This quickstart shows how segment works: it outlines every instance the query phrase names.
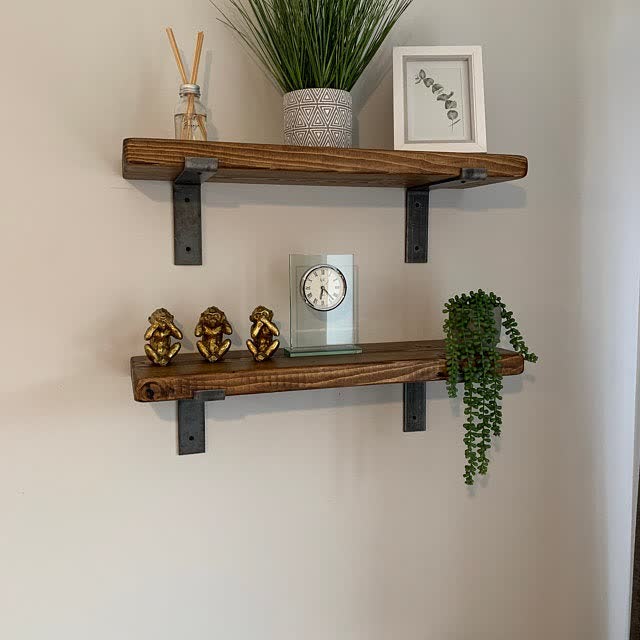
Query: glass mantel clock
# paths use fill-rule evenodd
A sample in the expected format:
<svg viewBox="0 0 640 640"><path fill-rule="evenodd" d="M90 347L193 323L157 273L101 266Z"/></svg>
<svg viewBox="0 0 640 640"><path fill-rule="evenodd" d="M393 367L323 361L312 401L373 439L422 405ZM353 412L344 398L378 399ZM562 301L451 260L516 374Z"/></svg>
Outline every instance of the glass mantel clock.
<svg viewBox="0 0 640 640"><path fill-rule="evenodd" d="M356 310L357 290L356 273L353 255L335 255L331 254L309 255L291 254L290 259L290 346L284 350L290 356L327 355L361 353L361 349L357 344L357 323Z"/></svg>

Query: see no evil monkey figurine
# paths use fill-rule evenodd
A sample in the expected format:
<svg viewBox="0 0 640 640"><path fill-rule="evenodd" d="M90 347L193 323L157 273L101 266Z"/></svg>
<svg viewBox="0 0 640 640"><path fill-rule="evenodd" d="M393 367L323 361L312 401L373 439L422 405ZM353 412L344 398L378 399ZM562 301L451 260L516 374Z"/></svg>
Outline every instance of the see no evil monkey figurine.
<svg viewBox="0 0 640 640"><path fill-rule="evenodd" d="M247 346L256 361L260 362L270 358L275 353L279 346L279 341L272 338L279 336L279 330L272 321L273 317L273 311L263 306L259 306L254 309L249 319L252 323L251 334L251 339L247 340Z"/></svg>
<svg viewBox="0 0 640 640"><path fill-rule="evenodd" d="M171 338L178 340L182 340L183 336L181 331L174 325L174 317L170 312L163 308L159 308L154 311L149 318L150 325L143 338L150 344L145 344L145 352L150 361L157 365L164 366L168 365L173 357L178 353L181 347L181 343L177 342L171 345Z"/></svg>
<svg viewBox="0 0 640 640"><path fill-rule="evenodd" d="M212 363L216 362L221 359L228 350L231 345L230 339L223 340L224 335L232 335L232 328L226 317L225 313L215 306L206 309L201 315L195 330L195 337L204 337L197 342L197 347L201 355L208 361Z"/></svg>

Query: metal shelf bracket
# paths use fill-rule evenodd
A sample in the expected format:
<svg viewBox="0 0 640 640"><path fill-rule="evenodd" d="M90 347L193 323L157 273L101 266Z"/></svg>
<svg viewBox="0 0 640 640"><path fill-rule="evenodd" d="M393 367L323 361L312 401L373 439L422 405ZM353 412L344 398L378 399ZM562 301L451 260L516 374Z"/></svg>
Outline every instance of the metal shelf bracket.
<svg viewBox="0 0 640 640"><path fill-rule="evenodd" d="M406 189L405 246L405 263L426 263L428 259L429 196L431 190L446 188L465 188L482 184L487 178L487 170L476 168L463 168L458 177L441 181L422 187L415 187Z"/></svg>
<svg viewBox="0 0 640 640"><path fill-rule="evenodd" d="M220 401L225 399L225 391L220 389L195 392L192 400L178 400L177 408L178 420L178 449L179 455L205 453L205 402L212 401Z"/></svg>
<svg viewBox="0 0 640 640"><path fill-rule="evenodd" d="M176 178L173 185L174 230L174 265L202 265L202 234L201 211L201 185L213 176L218 171L218 160L214 158L186 157L184 163L184 169Z"/></svg>
<svg viewBox="0 0 640 640"><path fill-rule="evenodd" d="M403 430L405 433L412 432L426 431L426 414L427 410L426 395L426 382L417 382L413 383L403 383L403 409L404 413L403 422Z"/></svg>

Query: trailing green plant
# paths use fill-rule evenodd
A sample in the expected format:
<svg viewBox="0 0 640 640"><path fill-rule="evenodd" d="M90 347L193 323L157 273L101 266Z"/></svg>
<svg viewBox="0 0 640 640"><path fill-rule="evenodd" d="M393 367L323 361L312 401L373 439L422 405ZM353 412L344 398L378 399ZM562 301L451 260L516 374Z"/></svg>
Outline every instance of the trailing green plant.
<svg viewBox="0 0 640 640"><path fill-rule="evenodd" d="M332 88L350 91L379 48L391 29L413 0L228 0L235 16L222 9L215 0L211 0L222 16L220 20L243 40L284 92L308 88Z"/></svg>
<svg viewBox="0 0 640 640"><path fill-rule="evenodd" d="M465 406L464 438L466 462L464 477L466 484L472 485L476 476L487 474L489 460L487 455L492 443L492 436L500 436L502 424L502 410L501 405L502 377L500 369L500 356L497 346L499 339L499 328L496 322L496 309L513 349L522 355L526 361L536 362L538 358L526 345L513 315L497 295L480 291L457 295L446 303L443 312L448 315L443 323L448 377L447 388L450 397L457 397L457 383L462 380L464 387L463 402Z"/></svg>

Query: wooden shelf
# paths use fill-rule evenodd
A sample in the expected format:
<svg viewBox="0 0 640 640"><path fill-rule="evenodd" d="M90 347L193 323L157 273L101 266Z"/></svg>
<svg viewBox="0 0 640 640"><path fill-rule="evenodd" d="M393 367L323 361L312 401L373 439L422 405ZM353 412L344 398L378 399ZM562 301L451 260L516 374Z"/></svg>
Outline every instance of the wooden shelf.
<svg viewBox="0 0 640 640"><path fill-rule="evenodd" d="M193 142L164 139L148 139L130 138L123 141L123 177L127 179L174 181L185 167L185 158L217 158L218 169L208 182L339 186L407 187L424 187L435 183L458 178L463 168L480 168L487 170L487 177L481 184L487 184L520 179L527 175L527 158L517 155L446 153L361 149L315 148L276 145L216 142ZM478 186L472 182L455 187Z"/></svg>
<svg viewBox="0 0 640 640"><path fill-rule="evenodd" d="M288 391L445 380L446 376L446 364L444 354L444 341L427 341L384 343L362 345L363 353L354 355L290 358L279 352L271 361L256 364L247 351L230 351L222 362L210 365L198 354L179 354L168 367L153 366L144 355L131 358L131 372L134 400L141 402L150 402L194 399L194 393L221 389L226 396L255 394ZM522 356L514 352L501 350L502 375L516 375L523 372L524 364Z"/></svg>

